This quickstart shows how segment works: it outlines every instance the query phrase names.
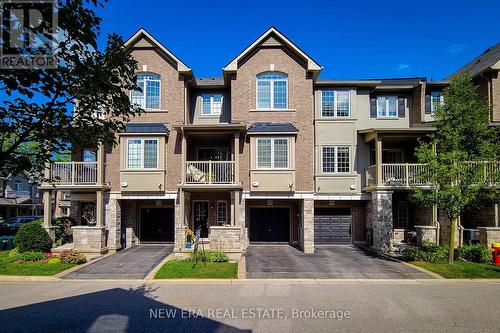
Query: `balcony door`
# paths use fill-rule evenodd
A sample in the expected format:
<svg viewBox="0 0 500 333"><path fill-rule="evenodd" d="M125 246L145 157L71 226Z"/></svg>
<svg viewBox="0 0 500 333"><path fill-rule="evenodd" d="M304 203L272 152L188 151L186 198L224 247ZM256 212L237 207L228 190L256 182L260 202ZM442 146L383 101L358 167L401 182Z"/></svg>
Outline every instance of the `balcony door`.
<svg viewBox="0 0 500 333"><path fill-rule="evenodd" d="M197 151L198 160L201 161L229 161L230 159L230 154L229 149L225 148L198 148Z"/></svg>

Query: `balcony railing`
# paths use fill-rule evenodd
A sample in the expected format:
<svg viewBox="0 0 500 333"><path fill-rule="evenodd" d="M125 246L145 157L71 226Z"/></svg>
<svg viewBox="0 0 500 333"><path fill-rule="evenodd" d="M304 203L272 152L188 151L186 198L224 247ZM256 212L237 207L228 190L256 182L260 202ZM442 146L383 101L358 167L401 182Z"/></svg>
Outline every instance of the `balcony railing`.
<svg viewBox="0 0 500 333"><path fill-rule="evenodd" d="M185 182L192 184L231 184L235 183L235 161L186 161L186 175Z"/></svg>
<svg viewBox="0 0 500 333"><path fill-rule="evenodd" d="M27 197L31 197L31 191L27 190L6 190L5 193L6 198L12 198Z"/></svg>
<svg viewBox="0 0 500 333"><path fill-rule="evenodd" d="M55 162L51 164L51 178L56 185L97 185L97 162Z"/></svg>
<svg viewBox="0 0 500 333"><path fill-rule="evenodd" d="M392 163L383 163L381 166L381 171L380 184L377 184L377 166L375 165L369 166L366 170L366 186L369 187L379 186L386 187L396 187L427 186L431 186L431 176L427 164L407 163L400 163L396 164ZM499 181L495 178L500 174L500 162L465 162L468 167L475 168L482 167L483 169L481 173L483 180L478 180L478 182L483 181L487 184L492 185L498 185Z"/></svg>

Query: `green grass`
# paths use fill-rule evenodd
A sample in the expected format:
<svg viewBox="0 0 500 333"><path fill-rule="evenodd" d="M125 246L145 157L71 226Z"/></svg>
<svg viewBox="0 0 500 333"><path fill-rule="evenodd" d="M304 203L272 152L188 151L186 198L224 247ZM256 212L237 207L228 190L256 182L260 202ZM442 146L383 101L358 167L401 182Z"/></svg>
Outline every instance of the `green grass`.
<svg viewBox="0 0 500 333"><path fill-rule="evenodd" d="M413 264L438 274L448 279L463 279L486 278L500 278L500 266L496 266L491 264L483 264L464 262L455 262L454 264L442 263L433 263L421 261L414 261Z"/></svg>
<svg viewBox="0 0 500 333"><path fill-rule="evenodd" d="M170 260L164 264L156 274L154 279L172 279L193 278L197 278L201 279L205 278L224 279L233 279L237 278L238 263L222 262L224 263L207 262L205 266L204 263L200 262L193 268L193 262L176 260Z"/></svg>
<svg viewBox="0 0 500 333"><path fill-rule="evenodd" d="M16 262L17 258L13 257L9 257L9 251L0 251L0 275L7 275L30 276L50 276L56 274L76 265L71 264L48 264L46 260L38 262L32 262L20 263Z"/></svg>

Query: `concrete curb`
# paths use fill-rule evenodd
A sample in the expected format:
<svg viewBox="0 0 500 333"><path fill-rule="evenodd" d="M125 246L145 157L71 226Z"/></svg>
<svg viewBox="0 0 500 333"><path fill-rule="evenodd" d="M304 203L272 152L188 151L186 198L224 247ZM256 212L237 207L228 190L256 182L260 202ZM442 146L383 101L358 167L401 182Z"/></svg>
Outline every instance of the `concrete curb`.
<svg viewBox="0 0 500 333"><path fill-rule="evenodd" d="M165 257L162 261L149 272L144 279L145 280L153 280L155 275L166 262L176 258L174 253L171 253Z"/></svg>
<svg viewBox="0 0 500 333"><path fill-rule="evenodd" d="M242 280L246 279L246 257L243 253L238 264L238 268L237 277L238 279Z"/></svg>

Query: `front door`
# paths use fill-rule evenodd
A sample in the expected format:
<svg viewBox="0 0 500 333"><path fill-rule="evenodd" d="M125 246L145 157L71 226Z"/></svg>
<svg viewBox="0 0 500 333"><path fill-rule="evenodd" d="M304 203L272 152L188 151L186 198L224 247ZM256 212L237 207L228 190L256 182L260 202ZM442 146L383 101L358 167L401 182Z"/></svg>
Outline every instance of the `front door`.
<svg viewBox="0 0 500 333"><path fill-rule="evenodd" d="M207 201L200 201L198 202L194 202L194 229L197 230L199 226L200 228L201 226L201 237L203 238L207 238L208 236L208 210L209 206Z"/></svg>

